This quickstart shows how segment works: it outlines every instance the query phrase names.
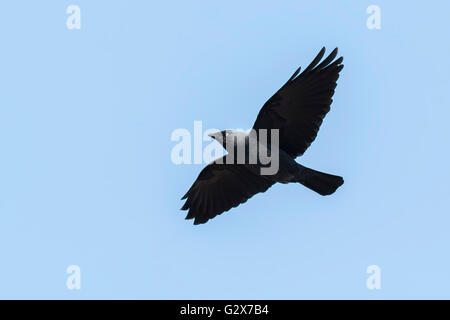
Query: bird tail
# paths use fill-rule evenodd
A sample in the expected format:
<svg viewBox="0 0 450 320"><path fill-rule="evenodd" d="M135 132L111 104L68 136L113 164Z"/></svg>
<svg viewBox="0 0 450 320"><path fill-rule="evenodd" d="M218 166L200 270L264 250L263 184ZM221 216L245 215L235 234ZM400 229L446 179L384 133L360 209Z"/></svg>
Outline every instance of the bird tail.
<svg viewBox="0 0 450 320"><path fill-rule="evenodd" d="M298 176L295 181L300 183L306 187L322 195L329 195L334 193L344 182L343 178L339 176L329 174L320 172L303 166L303 169Z"/></svg>

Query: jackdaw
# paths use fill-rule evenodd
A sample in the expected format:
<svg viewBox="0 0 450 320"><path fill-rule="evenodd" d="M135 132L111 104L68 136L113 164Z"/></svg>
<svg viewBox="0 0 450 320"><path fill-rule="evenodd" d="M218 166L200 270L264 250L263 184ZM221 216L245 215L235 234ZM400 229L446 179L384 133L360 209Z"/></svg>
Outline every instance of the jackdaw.
<svg viewBox="0 0 450 320"><path fill-rule="evenodd" d="M295 158L302 155L315 139L323 119L329 110L339 74L343 67L343 57L336 59L338 49L334 49L330 55L322 61L325 51L324 47L310 64L301 74L299 67L290 78L262 107L250 133L231 130L227 130L211 134L227 151L226 155L212 162L203 169L194 183L181 200L186 200L181 210L189 210L186 219L194 219L194 224L202 224L222 213L245 202L254 195L265 191L276 183L299 183L321 195L330 195L345 182L342 177L320 172L296 163ZM266 152L272 162L277 161L276 171L267 174L262 171L268 169L271 165L256 156ZM242 146L244 153L240 152Z"/></svg>

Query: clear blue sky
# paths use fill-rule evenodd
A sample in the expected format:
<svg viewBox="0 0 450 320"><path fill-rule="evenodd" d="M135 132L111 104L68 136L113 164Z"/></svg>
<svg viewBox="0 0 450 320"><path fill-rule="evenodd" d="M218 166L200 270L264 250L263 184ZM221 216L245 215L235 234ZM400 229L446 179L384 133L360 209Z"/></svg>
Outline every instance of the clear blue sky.
<svg viewBox="0 0 450 320"><path fill-rule="evenodd" d="M20 1L5 1L0 12L1 63L0 84L0 298L264 298L268 299L333 298L450 298L450 240L448 120L450 116L449 79L448 2L378 1L180 1L171 3L147 1ZM278 185L201 227L184 220L180 199L204 165L174 165L170 159L172 130L179 128L193 129L194 120L202 120L205 128L250 128L261 105L285 82L299 65L306 66L322 47L339 47L345 63L331 109L312 147L297 161L319 170L344 176L345 184L333 196L322 197L299 185ZM382 290L366 289L366 268L374 263L382 269ZM81 7L81 30L66 29L66 9L71 3ZM81 269L81 290L66 289L66 267L77 264ZM381 7L381 30L368 30L366 8L373 3Z"/></svg>

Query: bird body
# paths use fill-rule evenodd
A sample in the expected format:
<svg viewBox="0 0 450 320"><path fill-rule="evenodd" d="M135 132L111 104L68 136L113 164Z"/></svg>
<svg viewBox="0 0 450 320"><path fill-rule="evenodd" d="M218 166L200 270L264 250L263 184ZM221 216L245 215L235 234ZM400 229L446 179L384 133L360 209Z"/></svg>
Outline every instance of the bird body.
<svg viewBox="0 0 450 320"><path fill-rule="evenodd" d="M182 199L187 199L181 210L189 210L186 219L194 219L194 224L202 224L222 213L245 202L256 193L264 192L275 183L299 183L322 195L329 195L335 192L344 182L342 177L320 172L306 167L296 162L295 158L302 155L315 138L325 115L329 110L339 74L343 67L341 58L334 60L337 54L337 48L321 62L326 48L323 48L309 66L301 74L299 67L282 88L269 99L260 110L252 129L249 133L232 130L226 130L209 134L227 150L227 154L211 163L202 170L197 179Z"/></svg>
<svg viewBox="0 0 450 320"><path fill-rule="evenodd" d="M291 156L278 147L278 143L274 144L267 142L265 138L263 142L257 133L237 131L235 130L226 130L214 134L210 134L211 138L219 137L218 141L224 146L228 153L225 157L223 162L229 164L242 164L250 171L257 175L266 176L269 181L284 183L292 182L293 180L303 169ZM269 167L270 163L264 163L257 155L267 155L269 160L277 161L277 167L273 174L264 174L261 169ZM254 156L252 162L252 154ZM223 135L224 139L220 138Z"/></svg>

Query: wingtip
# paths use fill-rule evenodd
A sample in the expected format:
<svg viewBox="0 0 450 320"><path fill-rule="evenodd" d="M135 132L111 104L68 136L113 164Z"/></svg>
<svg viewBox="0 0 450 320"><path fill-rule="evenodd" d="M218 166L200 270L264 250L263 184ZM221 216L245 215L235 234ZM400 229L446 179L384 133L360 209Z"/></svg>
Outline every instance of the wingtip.
<svg viewBox="0 0 450 320"><path fill-rule="evenodd" d="M286 83L285 85L286 85L290 82L294 80L294 79L299 73L301 69L301 67L298 67L298 68L289 79Z"/></svg>
<svg viewBox="0 0 450 320"><path fill-rule="evenodd" d="M204 224L210 220L208 217L204 216L200 216L196 215L194 221L193 225L197 225Z"/></svg>
<svg viewBox="0 0 450 320"><path fill-rule="evenodd" d="M200 220L195 219L193 225L200 225L205 223L207 221L204 222Z"/></svg>

